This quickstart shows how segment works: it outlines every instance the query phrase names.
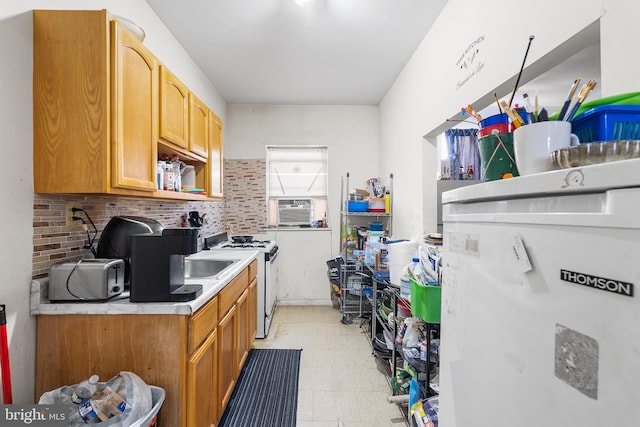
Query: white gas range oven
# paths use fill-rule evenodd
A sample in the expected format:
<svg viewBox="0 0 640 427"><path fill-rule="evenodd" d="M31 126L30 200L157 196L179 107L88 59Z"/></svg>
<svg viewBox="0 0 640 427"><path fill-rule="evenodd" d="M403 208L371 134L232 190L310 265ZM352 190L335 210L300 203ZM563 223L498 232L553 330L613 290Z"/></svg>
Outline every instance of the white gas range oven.
<svg viewBox="0 0 640 427"><path fill-rule="evenodd" d="M275 241L267 240L256 240L251 236L233 236L229 237L227 232L222 232L204 238L203 250L253 250L259 252L258 258L257 285L258 290L257 327L257 333L256 338L263 339L268 335L270 324L274 313L277 307L277 300L276 296L278 280L278 247Z"/></svg>

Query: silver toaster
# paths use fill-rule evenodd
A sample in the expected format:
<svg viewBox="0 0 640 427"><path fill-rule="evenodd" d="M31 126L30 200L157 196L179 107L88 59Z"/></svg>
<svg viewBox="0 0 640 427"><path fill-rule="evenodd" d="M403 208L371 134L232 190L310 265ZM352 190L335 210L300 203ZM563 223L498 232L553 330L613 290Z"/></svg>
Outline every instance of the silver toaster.
<svg viewBox="0 0 640 427"><path fill-rule="evenodd" d="M55 265L50 268L49 277L48 297L50 301L104 301L122 293L124 288L124 261L120 259L86 259L76 266L76 262L63 263Z"/></svg>

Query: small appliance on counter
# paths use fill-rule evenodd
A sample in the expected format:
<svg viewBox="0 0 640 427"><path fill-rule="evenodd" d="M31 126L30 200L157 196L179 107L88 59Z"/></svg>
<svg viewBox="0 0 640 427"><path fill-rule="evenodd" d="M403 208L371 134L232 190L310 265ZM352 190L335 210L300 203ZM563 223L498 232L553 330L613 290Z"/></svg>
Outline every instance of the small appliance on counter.
<svg viewBox="0 0 640 427"><path fill-rule="evenodd" d="M161 234L150 234L134 235L130 237L131 249L130 272L131 272L130 297L130 302L181 302L193 300L202 294L202 285L194 284L185 285L185 256L198 252L198 229L182 228L170 229L163 229Z"/></svg>
<svg viewBox="0 0 640 427"><path fill-rule="evenodd" d="M124 262L124 284L126 289L129 289L130 277L130 258L131 254L130 245L130 236L137 234L157 234L162 232L163 228L162 224L156 220L150 218L135 216L113 216L103 230L97 247L96 258L115 259L122 259Z"/></svg>
<svg viewBox="0 0 640 427"><path fill-rule="evenodd" d="M71 262L59 264L52 266L49 273L49 286L48 297L50 301L75 301L96 302L105 301L121 294L124 289L124 261L120 259L87 259L80 262Z"/></svg>

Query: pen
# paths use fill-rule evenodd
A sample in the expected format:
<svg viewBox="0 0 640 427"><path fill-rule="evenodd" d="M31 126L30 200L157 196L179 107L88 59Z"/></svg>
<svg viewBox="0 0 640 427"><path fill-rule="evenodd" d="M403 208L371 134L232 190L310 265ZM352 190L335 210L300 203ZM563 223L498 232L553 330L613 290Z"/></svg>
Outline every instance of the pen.
<svg viewBox="0 0 640 427"><path fill-rule="evenodd" d="M527 93L523 93L523 97L525 104L525 110L526 112L529 116L532 123L536 121L535 115L533 114L533 110Z"/></svg>
<svg viewBox="0 0 640 427"><path fill-rule="evenodd" d="M579 85L581 81L581 77L578 77L574 82L571 87L569 93L565 102L564 103L558 116L558 120L563 120L568 109L570 105L573 100L576 90Z"/></svg>
<svg viewBox="0 0 640 427"><path fill-rule="evenodd" d="M577 111L589 94L597 84L595 80L591 80L583 86L580 92L576 103L569 114L566 117L567 121L571 121L574 117Z"/></svg>

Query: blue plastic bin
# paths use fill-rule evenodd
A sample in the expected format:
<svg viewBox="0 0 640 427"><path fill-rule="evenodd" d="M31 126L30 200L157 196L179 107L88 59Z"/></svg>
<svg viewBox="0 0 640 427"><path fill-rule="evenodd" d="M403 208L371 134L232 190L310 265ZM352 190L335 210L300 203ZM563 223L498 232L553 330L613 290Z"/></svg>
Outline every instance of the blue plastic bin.
<svg viewBox="0 0 640 427"><path fill-rule="evenodd" d="M572 121L572 132L576 134L579 138L581 143L622 140L633 140L640 139L640 105L604 105L589 109Z"/></svg>
<svg viewBox="0 0 640 427"><path fill-rule="evenodd" d="M351 212L367 212L368 208L368 201L348 201L348 211Z"/></svg>

